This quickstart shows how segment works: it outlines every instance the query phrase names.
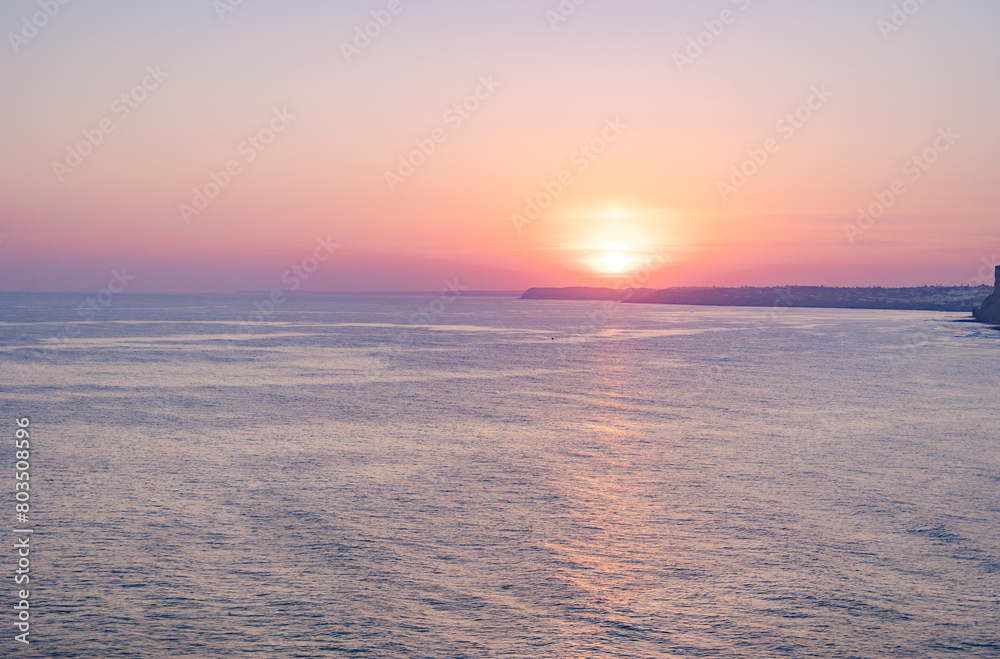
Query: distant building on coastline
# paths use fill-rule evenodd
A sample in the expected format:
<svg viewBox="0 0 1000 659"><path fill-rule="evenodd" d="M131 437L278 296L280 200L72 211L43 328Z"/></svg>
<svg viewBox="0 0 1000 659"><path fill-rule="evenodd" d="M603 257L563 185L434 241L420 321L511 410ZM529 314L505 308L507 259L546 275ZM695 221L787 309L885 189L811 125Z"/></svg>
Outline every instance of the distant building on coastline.
<svg viewBox="0 0 1000 659"><path fill-rule="evenodd" d="M995 268L995 288L993 293L985 299L981 306L973 309L973 315L975 319L981 322L1000 324L1000 265Z"/></svg>

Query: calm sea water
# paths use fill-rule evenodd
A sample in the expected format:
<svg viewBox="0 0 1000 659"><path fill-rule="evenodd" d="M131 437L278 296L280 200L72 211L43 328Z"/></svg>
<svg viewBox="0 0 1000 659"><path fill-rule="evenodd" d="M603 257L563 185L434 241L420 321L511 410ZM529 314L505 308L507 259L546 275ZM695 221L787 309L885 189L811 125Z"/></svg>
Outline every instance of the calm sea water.
<svg viewBox="0 0 1000 659"><path fill-rule="evenodd" d="M29 657L1000 657L1000 452L998 444L1000 333L947 315L916 312L668 307L472 298L295 299L251 326L236 322L254 310L254 297L118 296L85 324L75 324L86 295L2 295L0 301L0 406L11 437L16 415L32 420L32 644L15 645L12 608L0 617L2 654ZM6 491L12 491L12 441L0 450ZM13 576L3 577L3 602L12 602ZM430 324L409 322L423 307Z"/></svg>

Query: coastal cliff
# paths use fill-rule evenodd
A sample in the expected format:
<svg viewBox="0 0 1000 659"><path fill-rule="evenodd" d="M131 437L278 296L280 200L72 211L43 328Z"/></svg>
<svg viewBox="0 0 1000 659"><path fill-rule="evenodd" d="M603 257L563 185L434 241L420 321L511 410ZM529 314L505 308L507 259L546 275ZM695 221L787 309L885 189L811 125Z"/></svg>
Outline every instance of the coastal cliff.
<svg viewBox="0 0 1000 659"><path fill-rule="evenodd" d="M980 322L1000 324L1000 265L995 268L995 283L994 292L986 298L980 307L973 309L973 317Z"/></svg>
<svg viewBox="0 0 1000 659"><path fill-rule="evenodd" d="M520 299L535 300L617 301L629 303L652 304L721 306L743 306L912 310L968 312L980 305L989 312L1000 314L1000 296L993 294L993 307L982 301L991 293L989 285L979 286L934 286L899 288L871 287L856 288L807 286L726 288L722 287L680 287L661 289L620 289L589 287L555 288L531 288L522 295ZM999 315L995 321L983 321L1000 323Z"/></svg>

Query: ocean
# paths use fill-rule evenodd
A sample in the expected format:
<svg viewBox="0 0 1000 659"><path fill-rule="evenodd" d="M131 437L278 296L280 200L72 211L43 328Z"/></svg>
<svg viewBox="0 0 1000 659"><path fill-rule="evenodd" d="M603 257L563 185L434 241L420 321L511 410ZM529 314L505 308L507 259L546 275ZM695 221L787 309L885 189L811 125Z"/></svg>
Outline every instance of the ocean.
<svg viewBox="0 0 1000 659"><path fill-rule="evenodd" d="M4 657L721 657L1000 657L1000 452L998 448L1000 333L956 314L892 311L665 306L468 297L294 297L275 305L258 296L117 295L87 302L86 294L0 294L0 407L9 438L0 450L7 504L3 533L28 525L30 536L30 645L16 641L16 551L4 552ZM15 428L20 417L30 417L30 511L24 524L14 519Z"/></svg>

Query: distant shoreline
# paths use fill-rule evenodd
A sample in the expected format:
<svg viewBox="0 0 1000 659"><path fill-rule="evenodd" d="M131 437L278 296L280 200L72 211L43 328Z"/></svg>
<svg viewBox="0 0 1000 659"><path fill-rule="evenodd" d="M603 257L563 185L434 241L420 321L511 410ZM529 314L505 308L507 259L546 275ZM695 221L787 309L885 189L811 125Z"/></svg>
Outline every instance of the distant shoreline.
<svg viewBox="0 0 1000 659"><path fill-rule="evenodd" d="M619 289L599 287L535 287L524 290L496 290L461 291L454 297L469 298L503 298L515 300L564 301L589 301L638 304L733 307L764 307L938 311L970 313L985 306L992 309L989 299L995 288L985 285L973 287L964 286L886 287L833 287L811 286L761 287L692 287ZM291 299L433 298L441 295L441 291L284 291L284 295ZM267 298L272 291L240 290L228 293L161 293L122 293L118 296L124 299L147 296L188 296L203 297L226 296ZM64 291L0 291L0 295L24 296L41 295L88 295L84 292ZM990 313L980 313L979 322L1000 324Z"/></svg>
<svg viewBox="0 0 1000 659"><path fill-rule="evenodd" d="M347 297L351 298L376 297L436 297L442 294L441 290L435 291L371 291L353 292L331 291L283 291L287 297ZM484 290L468 291L462 290L458 292L457 297L497 297L518 298L524 293L520 290L494 291ZM272 291L239 290L232 293L233 295L248 296L269 296Z"/></svg>
<svg viewBox="0 0 1000 659"><path fill-rule="evenodd" d="M618 289L594 287L529 288L518 299L533 300L611 301L624 303L711 306L783 307L800 308L867 309L973 312L993 291L993 286L936 286L889 288L883 287L834 287L812 286L760 287L683 287L659 289Z"/></svg>

